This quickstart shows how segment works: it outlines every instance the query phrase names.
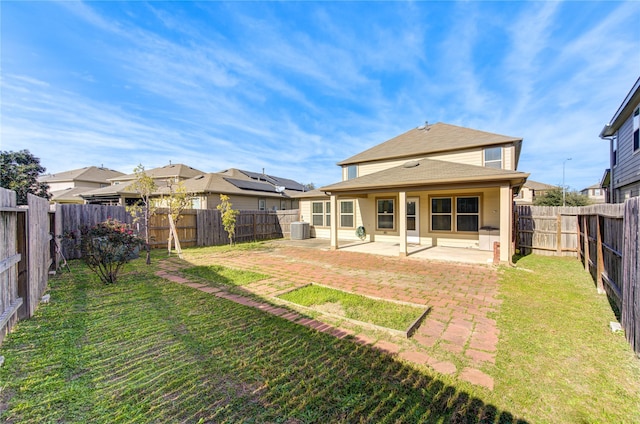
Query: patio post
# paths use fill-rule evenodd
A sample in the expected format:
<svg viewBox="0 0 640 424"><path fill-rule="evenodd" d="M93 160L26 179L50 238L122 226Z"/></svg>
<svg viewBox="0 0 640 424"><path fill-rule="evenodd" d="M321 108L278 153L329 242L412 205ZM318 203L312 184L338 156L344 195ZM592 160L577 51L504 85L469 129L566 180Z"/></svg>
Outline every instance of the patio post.
<svg viewBox="0 0 640 424"><path fill-rule="evenodd" d="M510 263L511 247L512 221L512 206L513 200L511 187L508 185L501 185L500 190L500 262Z"/></svg>
<svg viewBox="0 0 640 424"><path fill-rule="evenodd" d="M399 215L398 219L400 244L400 248L399 257L406 257L408 253L407 248L407 197L405 191L401 191L399 194Z"/></svg>
<svg viewBox="0 0 640 424"><path fill-rule="evenodd" d="M330 198L331 210L332 212L330 216L331 223L330 224L330 250L338 250L338 223L339 213L337 205L337 197L335 194L331 194Z"/></svg>

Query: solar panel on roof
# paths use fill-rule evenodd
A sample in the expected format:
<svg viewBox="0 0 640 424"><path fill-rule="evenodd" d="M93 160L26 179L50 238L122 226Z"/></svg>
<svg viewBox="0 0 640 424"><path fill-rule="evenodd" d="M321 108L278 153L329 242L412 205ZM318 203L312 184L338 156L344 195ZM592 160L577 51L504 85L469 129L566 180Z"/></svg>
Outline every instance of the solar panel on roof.
<svg viewBox="0 0 640 424"><path fill-rule="evenodd" d="M267 183L262 183L262 182L242 180L230 178L225 177L224 180L232 184L238 188L243 189L257 191L269 192L276 193L275 187Z"/></svg>

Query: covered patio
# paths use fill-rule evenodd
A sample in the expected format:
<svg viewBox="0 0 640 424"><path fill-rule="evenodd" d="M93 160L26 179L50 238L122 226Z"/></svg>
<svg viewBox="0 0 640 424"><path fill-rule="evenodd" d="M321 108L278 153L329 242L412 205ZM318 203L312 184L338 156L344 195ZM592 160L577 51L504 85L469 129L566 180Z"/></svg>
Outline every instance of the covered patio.
<svg viewBox="0 0 640 424"><path fill-rule="evenodd" d="M494 260L493 252L467 248L462 248L439 246L423 246L415 244L407 244L407 259L444 261L460 263L483 264L493 264ZM398 257L399 243L376 241L365 241L339 240L339 251L363 253L385 256ZM288 246L320 249L321 250L331 250L330 239L316 238L301 240L295 240L285 239L272 241L271 243Z"/></svg>

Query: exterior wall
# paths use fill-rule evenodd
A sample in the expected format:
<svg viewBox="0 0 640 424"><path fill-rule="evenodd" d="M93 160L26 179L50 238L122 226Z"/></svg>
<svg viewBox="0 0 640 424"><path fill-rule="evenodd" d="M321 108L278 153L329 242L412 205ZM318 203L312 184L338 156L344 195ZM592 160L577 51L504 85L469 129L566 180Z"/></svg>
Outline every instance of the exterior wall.
<svg viewBox="0 0 640 424"><path fill-rule="evenodd" d="M259 210L259 199L265 199L266 206L265 210L284 210L297 209L298 205L298 199L280 198L262 197L231 195L229 196L233 209L240 210ZM219 194L210 194L206 196L206 202L201 202L201 209L215 209L220 203L220 198ZM284 206L282 203L284 200Z"/></svg>
<svg viewBox="0 0 640 424"><path fill-rule="evenodd" d="M527 187L522 187L519 193L518 197L515 198L514 201L519 204L532 204L534 199L534 190L531 189Z"/></svg>
<svg viewBox="0 0 640 424"><path fill-rule="evenodd" d="M479 218L479 227L490 226L500 228L501 224L500 203L500 189L496 187L483 189L470 189L454 191L433 191L407 192L407 198L419 197L419 218L420 244L426 246L443 246L473 248L479 248L479 232L447 232L431 231L430 198L436 197L479 196L480 201ZM339 228L338 233L339 240L358 240L354 230L361 225L365 227L368 241L392 242L397 243L399 239L399 208L398 201L399 197L397 192L371 194L364 198L357 198L353 199L343 198L338 198L338 204L344 200L354 200L355 224L353 228ZM376 200L382 198L395 198L394 216L394 228L387 230L376 229ZM312 222L311 205L314 201L329 201L328 198L316 199L303 199L300 204L302 219L307 222ZM319 238L330 238L330 227L311 226L311 236ZM332 213L332 219L337 219L336 215Z"/></svg>
<svg viewBox="0 0 640 424"><path fill-rule="evenodd" d="M455 152L418 156L411 158L396 159L387 161L378 161L359 164L358 169L358 176L363 176L398 166L402 165L408 161L413 160L417 160L425 158L459 163L477 166L484 166L484 148L477 148L460 152ZM514 170L515 146L508 146L503 148L502 154L503 158L502 167L507 170ZM346 180L346 165L343 169L343 180Z"/></svg>
<svg viewBox="0 0 640 424"><path fill-rule="evenodd" d="M105 187L109 185L109 183L105 181L104 183L100 183L83 181L62 181L58 182L51 182L47 183L51 189L48 191L55 191L68 189L77 187L98 188Z"/></svg>
<svg viewBox="0 0 640 424"><path fill-rule="evenodd" d="M640 182L640 175L637 173L640 168L640 151L633 152L633 112L616 133L617 139L617 163L613 169L613 185L616 197L616 202L624 202L625 198L639 196L640 194L636 188L636 183Z"/></svg>

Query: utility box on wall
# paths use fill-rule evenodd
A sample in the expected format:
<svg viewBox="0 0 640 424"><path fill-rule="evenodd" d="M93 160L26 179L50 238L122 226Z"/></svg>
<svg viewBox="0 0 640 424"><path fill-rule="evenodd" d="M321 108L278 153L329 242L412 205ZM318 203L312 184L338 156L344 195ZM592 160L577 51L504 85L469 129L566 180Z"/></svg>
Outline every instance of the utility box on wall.
<svg viewBox="0 0 640 424"><path fill-rule="evenodd" d="M301 240L310 238L310 226L308 222L291 222L291 234L290 238L293 240Z"/></svg>
<svg viewBox="0 0 640 424"><path fill-rule="evenodd" d="M500 242L500 232L499 228L490 226L484 226L479 229L479 250L492 251L493 249L493 242Z"/></svg>

